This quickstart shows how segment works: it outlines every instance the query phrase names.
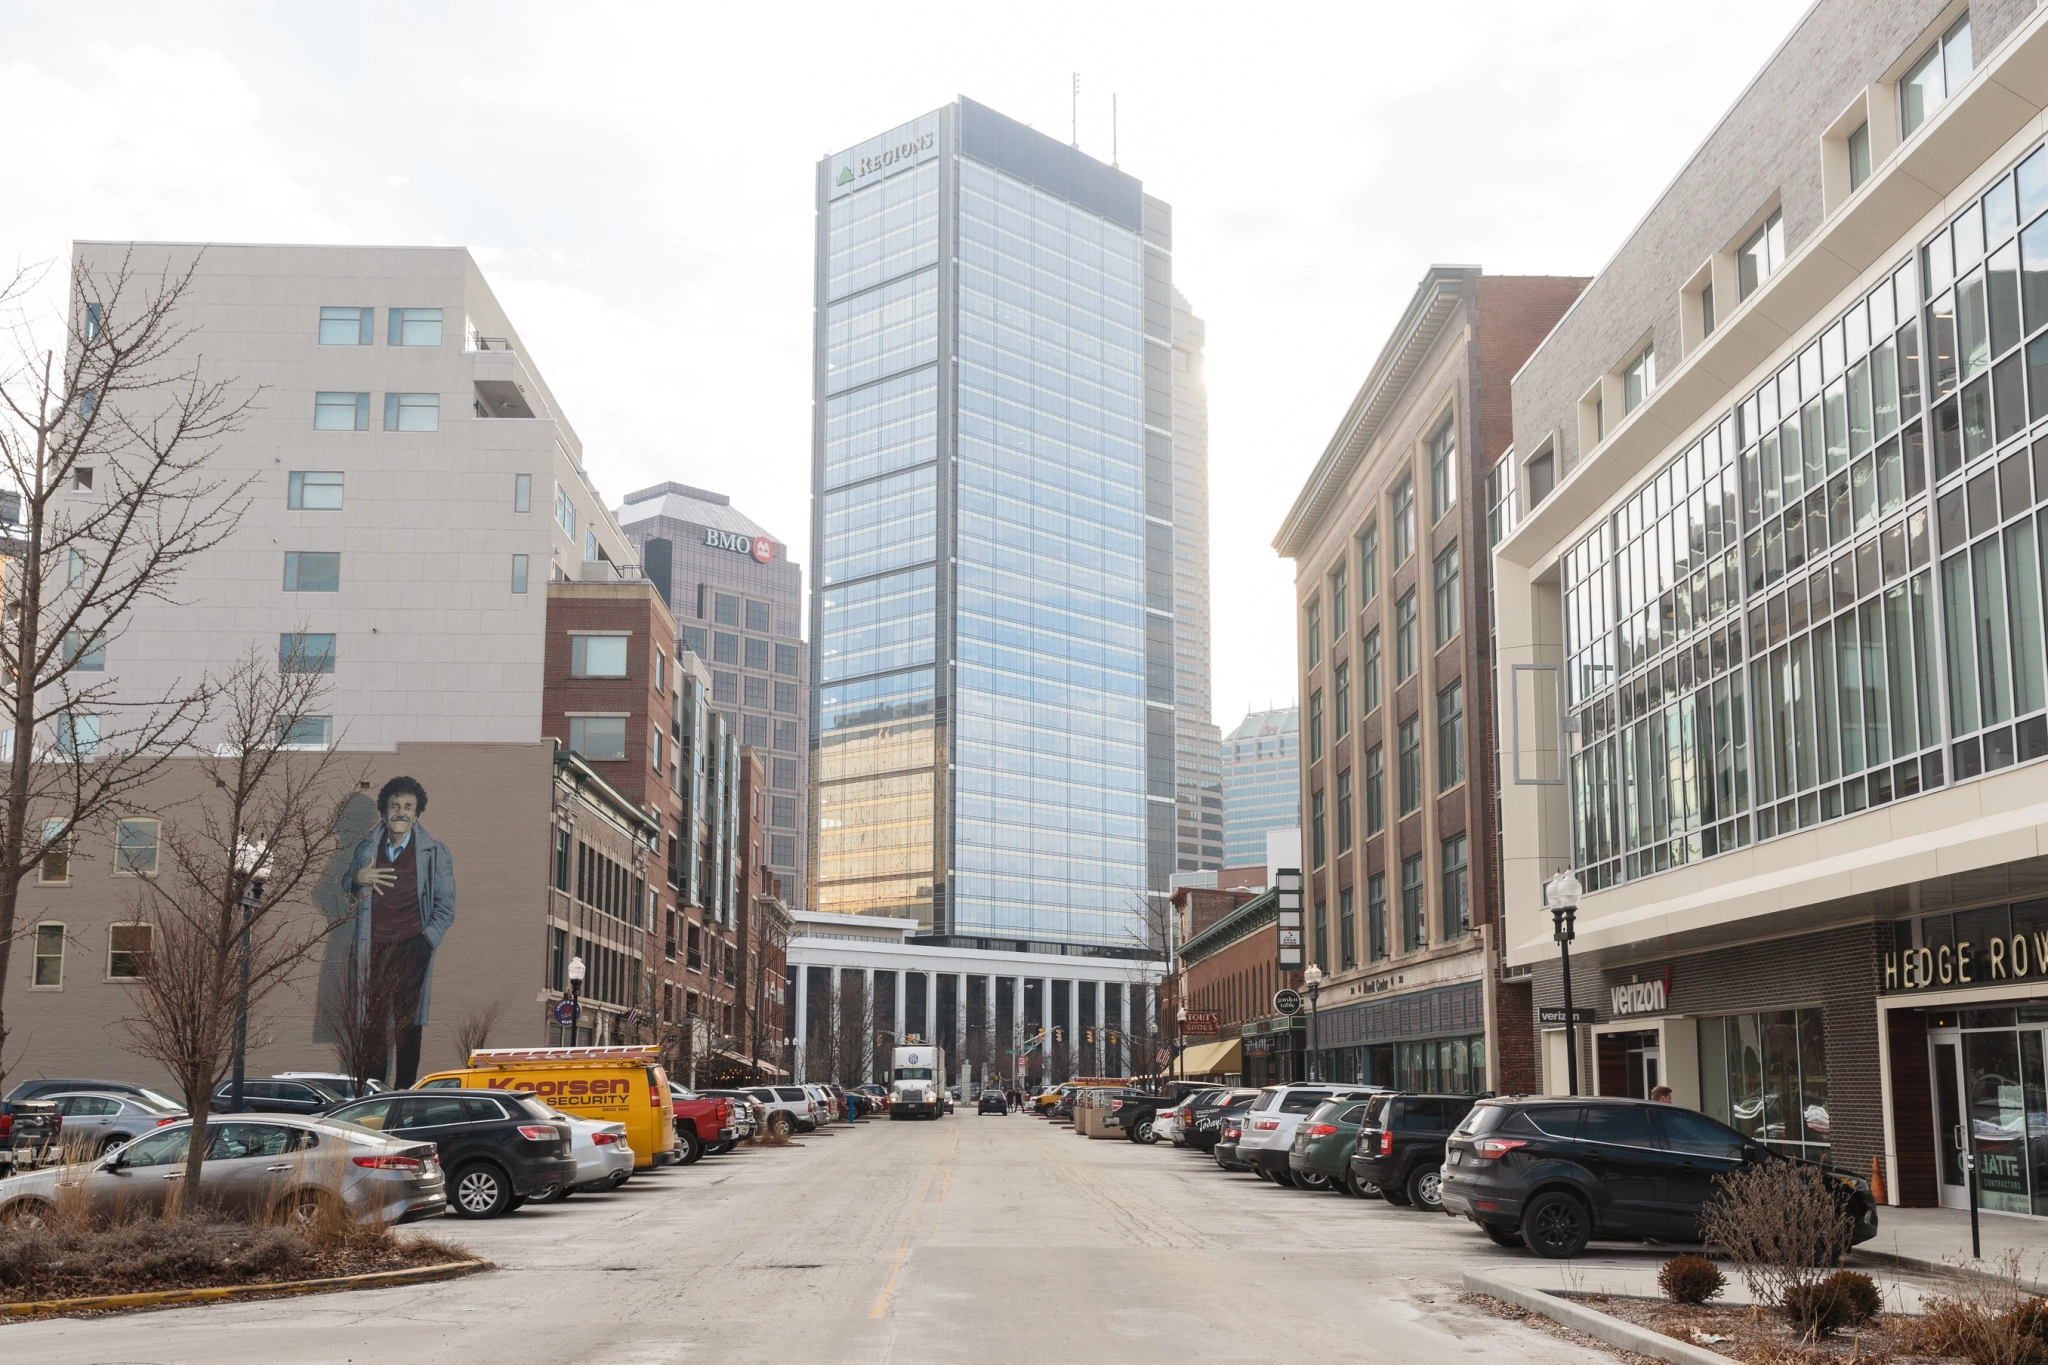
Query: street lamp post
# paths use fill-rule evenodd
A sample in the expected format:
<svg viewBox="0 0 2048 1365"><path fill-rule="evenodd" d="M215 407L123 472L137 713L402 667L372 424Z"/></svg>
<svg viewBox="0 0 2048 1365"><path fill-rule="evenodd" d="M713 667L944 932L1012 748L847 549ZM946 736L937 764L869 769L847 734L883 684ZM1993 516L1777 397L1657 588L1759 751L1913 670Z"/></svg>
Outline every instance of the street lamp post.
<svg viewBox="0 0 2048 1365"><path fill-rule="evenodd" d="M1323 970L1312 961L1303 970L1303 981L1309 997L1309 1031L1308 1080L1313 1083L1319 1080L1318 1069L1318 1035L1317 1004Z"/></svg>
<svg viewBox="0 0 2048 1365"><path fill-rule="evenodd" d="M238 903L242 916L239 950L239 977L229 1101L231 1112L242 1112L244 1104L252 916L259 907L268 866L262 842L244 842L238 839L235 856L236 870L249 878Z"/></svg>
<svg viewBox="0 0 2048 1365"><path fill-rule="evenodd" d="M578 1045L580 1029L580 990L587 971L581 955L572 957L567 968L567 975L571 996L571 1036L568 1043L572 1046Z"/></svg>
<svg viewBox="0 0 2048 1365"><path fill-rule="evenodd" d="M1185 1028L1187 1020L1187 1011L1183 1003L1177 1010L1176 1059L1179 1065L1180 1078L1184 1084L1186 1079L1185 1064Z"/></svg>
<svg viewBox="0 0 2048 1365"><path fill-rule="evenodd" d="M1582 892L1581 883L1567 871L1553 876L1544 884L1544 900L1553 915L1553 936L1560 948L1567 1043L1568 1092L1575 1097L1578 1092L1577 1024L1573 1010L1572 979L1570 961L1570 945L1575 937L1575 914Z"/></svg>

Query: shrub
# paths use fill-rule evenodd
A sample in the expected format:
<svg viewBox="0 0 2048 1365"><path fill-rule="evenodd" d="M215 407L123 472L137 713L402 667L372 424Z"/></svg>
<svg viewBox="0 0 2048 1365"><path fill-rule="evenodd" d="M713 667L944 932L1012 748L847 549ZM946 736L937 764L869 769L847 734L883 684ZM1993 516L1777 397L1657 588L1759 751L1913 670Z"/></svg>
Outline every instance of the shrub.
<svg viewBox="0 0 2048 1365"><path fill-rule="evenodd" d="M1703 1304L1723 1293L1726 1281L1721 1271L1702 1255L1682 1254L1669 1259L1659 1271L1658 1282L1663 1293L1674 1302L1684 1304Z"/></svg>
<svg viewBox="0 0 2048 1365"><path fill-rule="evenodd" d="M1788 1160L1771 1160L1720 1178L1715 1198L1704 1207L1701 1220L1707 1244L1724 1250L1735 1263L1757 1304L1784 1303L1787 1289L1817 1284L1839 1263L1851 1245L1853 1222L1838 1200L1829 1175L1818 1167Z"/></svg>
<svg viewBox="0 0 2048 1365"><path fill-rule="evenodd" d="M1869 1276L1849 1271L1839 1271L1817 1281L1787 1285L1780 1306L1795 1326L1810 1337L1825 1337L1842 1328L1861 1326L1881 1311L1882 1297L1875 1283Z"/></svg>
<svg viewBox="0 0 2048 1365"><path fill-rule="evenodd" d="M1899 1342L1901 1350L1914 1355L1957 1356L1976 1365L2048 1365L2048 1303L2019 1289L2019 1252L2010 1250L1999 1259L1994 1279L1965 1283L1956 1295L1932 1297Z"/></svg>

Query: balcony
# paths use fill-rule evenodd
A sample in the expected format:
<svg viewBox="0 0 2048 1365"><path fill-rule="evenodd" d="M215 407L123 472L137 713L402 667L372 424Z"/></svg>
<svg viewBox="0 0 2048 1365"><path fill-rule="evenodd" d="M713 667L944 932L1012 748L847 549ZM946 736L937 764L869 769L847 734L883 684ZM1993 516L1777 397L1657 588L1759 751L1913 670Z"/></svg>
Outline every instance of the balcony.
<svg viewBox="0 0 2048 1365"><path fill-rule="evenodd" d="M474 358L474 414L480 420L549 418L541 388L531 375L508 339L470 335L465 351Z"/></svg>

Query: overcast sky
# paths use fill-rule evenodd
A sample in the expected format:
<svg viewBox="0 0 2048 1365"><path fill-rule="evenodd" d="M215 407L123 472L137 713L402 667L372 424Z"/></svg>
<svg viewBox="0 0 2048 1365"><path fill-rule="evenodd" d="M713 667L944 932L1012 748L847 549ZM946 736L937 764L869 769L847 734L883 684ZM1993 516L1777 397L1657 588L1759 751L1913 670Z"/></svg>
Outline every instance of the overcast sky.
<svg viewBox="0 0 2048 1365"><path fill-rule="evenodd" d="M1583 274L1599 268L1806 7L1795 0L1726 0L1695 8L1554 0L1542 4L1080 5L703 6L46 4L0 8L0 118L11 164L0 182L0 266L63 258L73 238L465 244L475 253L585 444L588 468L607 498L669 478L725 491L809 566L808 495L814 161L964 93L1061 138L1069 136L1069 72L1081 72L1081 147L1107 160L1115 93L1120 164L1175 207L1175 280L1209 324L1216 719L1227 731L1247 709L1294 701L1291 568L1269 548L1279 522L1429 263L1475 263L1494 273Z"/></svg>

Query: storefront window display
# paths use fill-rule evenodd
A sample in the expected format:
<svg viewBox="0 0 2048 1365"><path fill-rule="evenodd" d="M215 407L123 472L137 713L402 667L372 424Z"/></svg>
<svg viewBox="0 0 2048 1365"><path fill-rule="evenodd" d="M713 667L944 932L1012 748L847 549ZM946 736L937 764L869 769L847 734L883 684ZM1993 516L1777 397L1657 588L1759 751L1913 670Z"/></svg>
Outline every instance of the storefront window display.
<svg viewBox="0 0 2048 1365"><path fill-rule="evenodd" d="M1828 1076L1822 1011L1806 1009L1707 1017L1697 1020L1703 1112L1780 1151L1814 1160L1825 1159L1831 1143L1828 1104Z"/></svg>

